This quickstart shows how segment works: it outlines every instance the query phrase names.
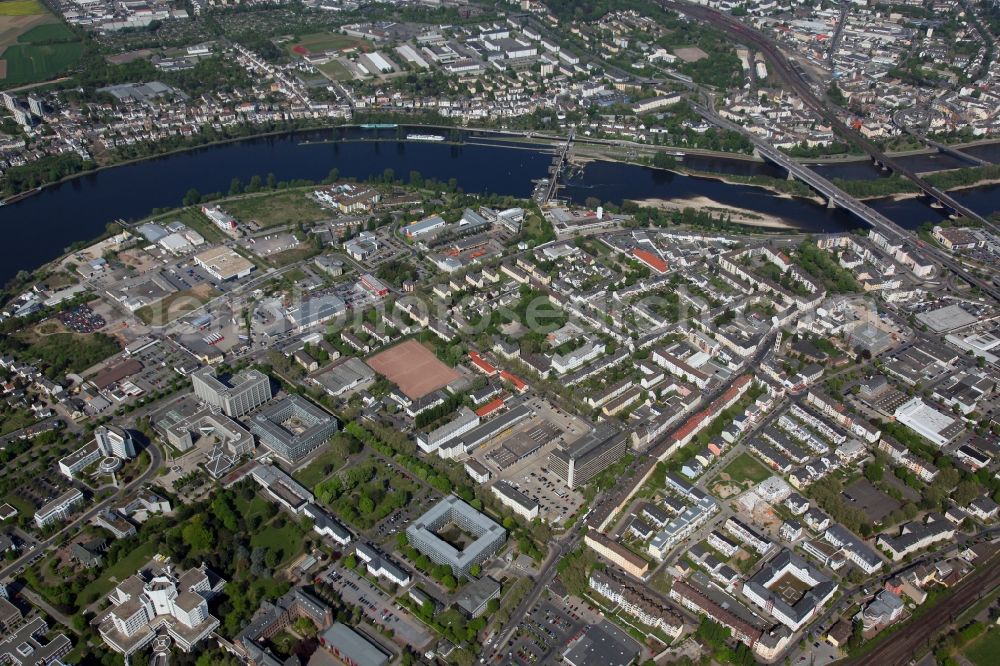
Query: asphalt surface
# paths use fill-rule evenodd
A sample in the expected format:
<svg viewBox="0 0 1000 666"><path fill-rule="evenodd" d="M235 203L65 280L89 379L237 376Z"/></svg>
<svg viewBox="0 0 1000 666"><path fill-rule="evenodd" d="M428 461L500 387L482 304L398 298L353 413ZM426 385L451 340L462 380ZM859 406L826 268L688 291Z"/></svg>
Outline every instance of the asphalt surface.
<svg viewBox="0 0 1000 666"><path fill-rule="evenodd" d="M149 481L156 474L163 462L162 453L156 445L150 443L145 450L149 452L151 461L149 466L145 472L128 484L124 486L116 493L96 504L83 514L37 545L23 554L0 571L0 580L5 580L34 559L40 556L54 545L60 543L67 534L78 527L87 523L112 504L118 502L125 495L130 493Z"/></svg>

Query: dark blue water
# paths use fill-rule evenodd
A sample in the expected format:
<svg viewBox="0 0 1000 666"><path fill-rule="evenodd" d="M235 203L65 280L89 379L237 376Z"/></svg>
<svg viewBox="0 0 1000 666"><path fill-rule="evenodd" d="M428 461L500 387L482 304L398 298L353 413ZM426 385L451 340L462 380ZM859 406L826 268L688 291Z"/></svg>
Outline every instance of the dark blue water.
<svg viewBox="0 0 1000 666"><path fill-rule="evenodd" d="M465 192L488 192L523 197L531 195L534 179L545 177L552 158L550 153L497 146L463 144L383 142L302 143L306 141L320 141L332 138L330 131L282 135L215 146L100 171L48 188L23 200L0 208L0 221L5 231L5 242L0 248L0 282L5 282L22 269L30 270L60 255L68 245L100 235L107 223L117 219L136 220L148 215L151 209L177 206L191 187L203 193L227 191L234 176L246 183L252 176L274 173L278 180L304 179L321 180L336 166L342 177L368 178L393 168L396 178L408 179L411 171L446 182L453 177ZM688 199L702 196L723 204L777 216L802 229L816 232L849 230L860 226L849 214L808 201L776 196L766 190L628 165L594 161L570 181L561 194L581 203L590 196L619 204L624 199ZM914 228L929 219L940 219L940 213L918 199L892 203L875 201L875 206L905 227ZM693 168L746 175L784 176L773 166L739 160L687 157L684 162ZM962 191L960 201L985 215L1000 209L1000 186ZM820 169L830 176L835 169L875 170L865 162ZM480 142L480 137L468 137L469 142ZM998 148L983 146L982 151Z"/></svg>
<svg viewBox="0 0 1000 666"><path fill-rule="evenodd" d="M691 199L706 197L722 205L742 208L792 221L800 228L815 232L834 232L858 228L859 222L848 213L838 209L829 209L812 201L776 196L767 190L750 186L722 183L713 179L680 175L667 171L611 162L592 162L587 165L582 175L570 180L561 193L576 201L583 201L592 196L604 202L619 204L625 199L640 200L653 197L663 199Z"/></svg>

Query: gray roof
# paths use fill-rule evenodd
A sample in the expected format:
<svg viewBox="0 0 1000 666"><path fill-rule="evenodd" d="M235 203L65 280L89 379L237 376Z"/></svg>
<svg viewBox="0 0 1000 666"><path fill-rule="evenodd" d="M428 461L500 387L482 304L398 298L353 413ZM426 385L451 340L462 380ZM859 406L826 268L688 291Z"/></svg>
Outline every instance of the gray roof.
<svg viewBox="0 0 1000 666"><path fill-rule="evenodd" d="M340 655L349 659L356 666L386 666L389 662L389 655L380 647L374 644L363 636L346 625L337 622L321 634L321 642L329 648L336 648Z"/></svg>

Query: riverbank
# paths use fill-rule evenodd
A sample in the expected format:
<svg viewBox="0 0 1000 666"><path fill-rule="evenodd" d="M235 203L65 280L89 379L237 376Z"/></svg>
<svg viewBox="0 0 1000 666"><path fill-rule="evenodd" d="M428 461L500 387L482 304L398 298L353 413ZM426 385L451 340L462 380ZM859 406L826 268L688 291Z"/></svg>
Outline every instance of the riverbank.
<svg viewBox="0 0 1000 666"><path fill-rule="evenodd" d="M656 198L649 198L641 200L633 200L635 204L671 211L679 211L689 208L696 208L700 210L722 215L727 215L731 223L764 230L785 231L801 231L802 229L777 216L769 215L737 207L728 206L705 196L690 197L692 198L667 200Z"/></svg>

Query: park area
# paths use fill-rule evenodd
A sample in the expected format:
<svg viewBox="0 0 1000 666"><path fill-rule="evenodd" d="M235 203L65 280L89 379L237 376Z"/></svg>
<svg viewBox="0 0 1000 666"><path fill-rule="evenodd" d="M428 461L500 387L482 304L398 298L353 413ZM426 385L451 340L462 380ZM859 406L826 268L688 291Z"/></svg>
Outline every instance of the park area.
<svg viewBox="0 0 1000 666"><path fill-rule="evenodd" d="M39 3L32 0L8 0L0 3L0 79L5 87L49 80L64 73L79 61L83 53L83 44L77 35L69 28L60 22Z"/></svg>
<svg viewBox="0 0 1000 666"><path fill-rule="evenodd" d="M341 52L356 49L366 53L371 50L370 45L363 39L331 32L322 32L303 35L289 42L287 47L290 54L302 57L309 55L331 52Z"/></svg>
<svg viewBox="0 0 1000 666"><path fill-rule="evenodd" d="M977 638L970 644L966 646L962 652L966 660L977 666L992 666L996 664L1000 653L1000 628L992 627L989 631Z"/></svg>
<svg viewBox="0 0 1000 666"><path fill-rule="evenodd" d="M723 475L728 475L730 483L743 484L748 481L753 484L757 484L769 478L772 474L769 470L747 453L742 453L731 461L729 465L722 472Z"/></svg>
<svg viewBox="0 0 1000 666"><path fill-rule="evenodd" d="M407 340L370 358L366 363L378 373L397 385L404 394L412 400L417 400L459 379L460 374L440 361L431 351L415 340Z"/></svg>

